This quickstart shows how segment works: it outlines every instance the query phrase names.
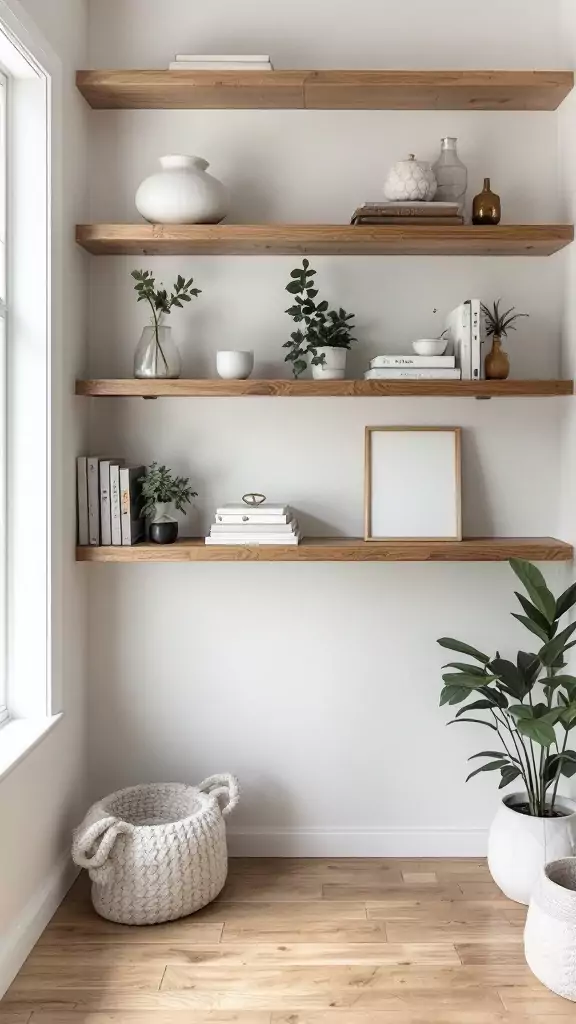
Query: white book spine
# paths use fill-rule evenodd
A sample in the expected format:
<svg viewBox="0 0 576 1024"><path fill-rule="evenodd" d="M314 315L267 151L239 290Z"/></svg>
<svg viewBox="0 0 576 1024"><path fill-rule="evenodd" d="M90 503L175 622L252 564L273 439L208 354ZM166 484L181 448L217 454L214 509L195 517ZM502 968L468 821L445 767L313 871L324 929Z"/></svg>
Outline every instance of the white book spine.
<svg viewBox="0 0 576 1024"><path fill-rule="evenodd" d="M100 516L101 542L103 546L110 546L112 542L111 537L110 487L110 468L113 460L101 460L99 470L100 496Z"/></svg>
<svg viewBox="0 0 576 1024"><path fill-rule="evenodd" d="M120 467L120 489L121 531L122 544L128 546L132 545L132 516L130 486L130 469L126 468Z"/></svg>
<svg viewBox="0 0 576 1024"><path fill-rule="evenodd" d="M264 525L283 526L291 523L291 515L274 515L270 514L266 515L254 515L250 513L246 515L234 514L216 514L216 520L217 524L236 526L253 525Z"/></svg>
<svg viewBox="0 0 576 1024"><path fill-rule="evenodd" d="M367 371L364 375L364 379L369 380L381 380L385 379L390 380L457 380L461 379L461 371L458 369L408 369L376 369Z"/></svg>
<svg viewBox="0 0 576 1024"><path fill-rule="evenodd" d="M471 333L471 380L479 380L482 378L481 355L481 315L480 300L474 299L469 301L470 309Z"/></svg>
<svg viewBox="0 0 576 1024"><path fill-rule="evenodd" d="M471 349L471 327L470 318L471 312L469 303L464 303L463 308L463 318L461 344L461 362L462 380L468 380L472 379Z"/></svg>
<svg viewBox="0 0 576 1024"><path fill-rule="evenodd" d="M270 56L258 54L254 55L234 54L177 54L175 58L175 62L197 62L201 63L208 62L220 62L227 63L231 62L246 63L270 63Z"/></svg>
<svg viewBox="0 0 576 1024"><path fill-rule="evenodd" d="M222 535L217 537L209 536L205 538L205 543L209 545L267 545L286 546L297 545L299 542L299 535L285 536L267 536L263 535L246 538L245 537Z"/></svg>
<svg viewBox="0 0 576 1024"><path fill-rule="evenodd" d="M267 534L287 536L296 532L296 525L292 523L289 524L238 524L234 525L230 524L216 524L211 527L211 535L221 535L225 534L241 536L249 536L261 534L269 535Z"/></svg>
<svg viewBox="0 0 576 1024"><path fill-rule="evenodd" d="M78 544L86 547L89 543L89 525L88 502L87 461L86 457L81 456L77 458L77 502L78 524Z"/></svg>
<svg viewBox="0 0 576 1024"><path fill-rule="evenodd" d="M88 483L88 509L89 531L89 544L97 547L100 543L100 503L99 480L99 457L88 457L87 461Z"/></svg>
<svg viewBox="0 0 576 1024"><path fill-rule="evenodd" d="M268 63L252 63L230 62L216 62L180 61L178 62L171 62L167 69L171 71L196 70L226 70L231 71L235 70L242 71L272 71L272 66Z"/></svg>
<svg viewBox="0 0 576 1024"><path fill-rule="evenodd" d="M121 518L120 493L119 465L110 465L110 494L111 516L111 539L112 545L122 545Z"/></svg>
<svg viewBox="0 0 576 1024"><path fill-rule="evenodd" d="M252 507L245 504L231 504L216 508L216 515L244 515L249 514L253 516L272 515L291 515L291 510L289 505L275 505L269 504Z"/></svg>
<svg viewBox="0 0 576 1024"><path fill-rule="evenodd" d="M447 369L455 368L455 356L451 355L433 356L403 355L383 355L373 358L370 362L370 369L385 368L449 368Z"/></svg>

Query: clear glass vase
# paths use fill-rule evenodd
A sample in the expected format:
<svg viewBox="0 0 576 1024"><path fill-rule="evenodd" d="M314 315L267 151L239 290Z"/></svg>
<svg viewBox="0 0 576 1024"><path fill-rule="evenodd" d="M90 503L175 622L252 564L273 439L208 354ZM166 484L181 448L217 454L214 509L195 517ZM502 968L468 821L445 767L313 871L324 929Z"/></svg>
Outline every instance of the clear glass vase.
<svg viewBox="0 0 576 1024"><path fill-rule="evenodd" d="M174 379L180 377L181 367L181 361L180 354L172 338L172 329L167 326L145 326L136 350L134 360L134 375L136 379L157 378Z"/></svg>
<svg viewBox="0 0 576 1024"><path fill-rule="evenodd" d="M433 167L438 186L434 199L437 202L458 202L461 215L463 212L468 180L467 168L459 158L457 150L457 138L451 137L446 137L441 140L441 150L439 158Z"/></svg>

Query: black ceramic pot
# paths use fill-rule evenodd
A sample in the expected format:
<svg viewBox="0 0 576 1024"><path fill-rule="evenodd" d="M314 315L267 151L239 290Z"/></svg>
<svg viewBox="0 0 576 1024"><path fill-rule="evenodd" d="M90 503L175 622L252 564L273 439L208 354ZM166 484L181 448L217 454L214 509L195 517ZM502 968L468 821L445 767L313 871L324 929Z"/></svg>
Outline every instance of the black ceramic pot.
<svg viewBox="0 0 576 1024"><path fill-rule="evenodd" d="M159 523L152 523L150 526L150 541L157 544L171 544L176 541L178 534L178 523L174 521Z"/></svg>

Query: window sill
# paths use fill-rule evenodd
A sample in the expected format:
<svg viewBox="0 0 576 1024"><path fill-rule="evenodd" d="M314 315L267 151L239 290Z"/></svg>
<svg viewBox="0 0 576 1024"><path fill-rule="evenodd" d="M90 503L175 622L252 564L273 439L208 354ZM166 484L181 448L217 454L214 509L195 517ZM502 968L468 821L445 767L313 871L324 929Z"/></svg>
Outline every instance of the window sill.
<svg viewBox="0 0 576 1024"><path fill-rule="evenodd" d="M59 714L54 716L40 719L20 719L10 721L0 728L0 781L6 776L28 755L55 726L63 716Z"/></svg>

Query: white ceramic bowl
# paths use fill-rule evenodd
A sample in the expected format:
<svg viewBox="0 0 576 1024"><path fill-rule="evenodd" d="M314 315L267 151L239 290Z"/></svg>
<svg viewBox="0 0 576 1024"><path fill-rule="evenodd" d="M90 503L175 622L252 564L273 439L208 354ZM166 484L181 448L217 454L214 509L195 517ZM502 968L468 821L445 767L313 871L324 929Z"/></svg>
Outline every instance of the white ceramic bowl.
<svg viewBox="0 0 576 1024"><path fill-rule="evenodd" d="M218 351L216 359L217 371L219 376L224 379L247 379L250 375L254 366L254 355L253 351Z"/></svg>
<svg viewBox="0 0 576 1024"><path fill-rule="evenodd" d="M440 339L420 339L411 343L415 353L421 356L439 356L444 354L449 341L445 338Z"/></svg>

